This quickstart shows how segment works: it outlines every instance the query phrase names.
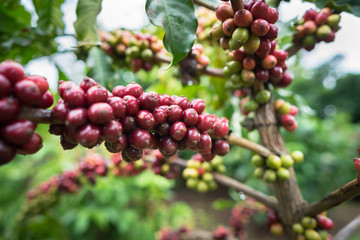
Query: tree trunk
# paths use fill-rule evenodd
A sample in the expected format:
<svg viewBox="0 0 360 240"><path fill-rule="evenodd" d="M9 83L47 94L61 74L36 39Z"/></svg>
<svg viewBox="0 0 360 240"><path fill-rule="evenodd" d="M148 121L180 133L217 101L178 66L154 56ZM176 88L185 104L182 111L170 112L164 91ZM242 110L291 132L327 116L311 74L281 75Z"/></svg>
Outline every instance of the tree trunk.
<svg viewBox="0 0 360 240"><path fill-rule="evenodd" d="M288 180L278 180L273 184L276 196L278 200L279 204L278 214L281 221L285 228L285 230L291 239L296 239L296 235L292 230L292 223L299 222L303 215L302 210L305 203L298 185L294 169L290 167L291 178ZM275 154L280 155L288 153L278 126L276 121L275 112L272 101L270 101L264 105L262 105L256 110L255 119L255 126L259 132L262 144Z"/></svg>

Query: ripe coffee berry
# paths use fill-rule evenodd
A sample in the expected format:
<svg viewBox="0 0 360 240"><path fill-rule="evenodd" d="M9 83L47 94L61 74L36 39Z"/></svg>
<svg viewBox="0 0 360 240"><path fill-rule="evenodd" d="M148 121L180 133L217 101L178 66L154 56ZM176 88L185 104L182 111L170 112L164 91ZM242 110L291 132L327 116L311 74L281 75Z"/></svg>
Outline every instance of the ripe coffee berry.
<svg viewBox="0 0 360 240"><path fill-rule="evenodd" d="M136 117L136 122L137 126L138 126L143 129L148 130L154 127L155 123L155 119L154 117L149 111L145 110L140 110L142 111L139 111Z"/></svg>
<svg viewBox="0 0 360 240"><path fill-rule="evenodd" d="M123 160L125 160L127 162L132 162L141 159L143 155L143 151L142 150L138 150L133 148L129 146L127 147L126 147L122 153Z"/></svg>
<svg viewBox="0 0 360 240"><path fill-rule="evenodd" d="M101 134L101 130L100 129L97 125L91 124L87 124L83 126L78 130L77 129L76 138L77 140L82 146L90 148L94 147L98 142Z"/></svg>
<svg viewBox="0 0 360 240"><path fill-rule="evenodd" d="M113 117L114 116L113 109L109 104L105 103L96 103L92 105L91 105L87 112L89 120L94 123L97 124L103 124L109 122Z"/></svg>
<svg viewBox="0 0 360 240"><path fill-rule="evenodd" d="M41 97L41 93L39 88L34 82L27 80L23 80L18 82L14 85L14 94L19 101L23 104L29 106L34 106L40 103Z"/></svg>
<svg viewBox="0 0 360 240"><path fill-rule="evenodd" d="M125 95L123 99L126 105L127 113L131 115L136 115L139 111L140 108L138 100L133 96L129 95Z"/></svg>
<svg viewBox="0 0 360 240"><path fill-rule="evenodd" d="M205 133L201 133L200 140L198 144L196 145L196 149L197 148L201 151L210 149L212 146L212 142L211 138L208 133L204 132Z"/></svg>
<svg viewBox="0 0 360 240"><path fill-rule="evenodd" d="M123 134L119 136L116 142L105 142L105 146L108 151L112 153L118 153L122 151L126 148L128 144L126 135Z"/></svg>
<svg viewBox="0 0 360 240"><path fill-rule="evenodd" d="M1 63L0 64L0 74L1 74L7 78L11 83L13 85L19 81L24 79L25 78L25 74L23 69L21 65L11 60L7 60Z"/></svg>
<svg viewBox="0 0 360 240"><path fill-rule="evenodd" d="M113 95L118 97L123 98L125 95L125 87L123 86L117 86L113 89L112 93Z"/></svg>
<svg viewBox="0 0 360 240"><path fill-rule="evenodd" d="M126 107L125 103L122 98L118 97L114 96L116 97L112 97L108 98L107 103L112 107L114 115L116 118L120 118L124 116L126 113Z"/></svg>
<svg viewBox="0 0 360 240"><path fill-rule="evenodd" d="M15 157L16 153L16 147L13 145L4 141L5 140L0 139L0 166L9 162Z"/></svg>
<svg viewBox="0 0 360 240"><path fill-rule="evenodd" d="M176 151L178 146L178 142L169 137L162 137L159 143L159 151L166 157L171 156L176 153Z"/></svg>
<svg viewBox="0 0 360 240"><path fill-rule="evenodd" d="M216 120L218 121L215 121L212 128L213 130L214 135L221 138L226 136L228 134L229 130L229 128L228 123L220 120Z"/></svg>
<svg viewBox="0 0 360 240"><path fill-rule="evenodd" d="M172 101L170 97L171 96L169 96L165 94L161 94L160 97L160 103L158 104L163 105L169 106L172 105Z"/></svg>
<svg viewBox="0 0 360 240"><path fill-rule="evenodd" d="M147 149L149 146L151 141L151 137L149 132L145 130L137 128L138 129L133 130L129 136L129 140L128 138L129 145L136 149L141 150Z"/></svg>
<svg viewBox="0 0 360 240"><path fill-rule="evenodd" d="M79 87L78 86L74 86L69 89L65 89L63 94L63 98L66 103L72 108L79 107L84 107L86 104L85 98L85 94L83 90Z"/></svg>
<svg viewBox="0 0 360 240"><path fill-rule="evenodd" d="M186 133L185 140L187 146L195 146L199 143L201 136L201 135L198 129L194 127L191 128L190 127Z"/></svg>
<svg viewBox="0 0 360 240"><path fill-rule="evenodd" d="M71 110L67 113L66 117L65 124L67 127L77 127L82 125L86 123L87 115L86 109L82 108L78 108Z"/></svg>
<svg viewBox="0 0 360 240"><path fill-rule="evenodd" d="M18 119L11 122L1 127L1 135L7 142L12 143L17 145L21 145L24 144L29 141L34 132L35 128L34 124L31 121L27 120Z"/></svg>
<svg viewBox="0 0 360 240"><path fill-rule="evenodd" d="M116 142L123 131L123 127L121 123L117 121L113 120L105 124L101 127L101 137L104 141L109 142Z"/></svg>
<svg viewBox="0 0 360 240"><path fill-rule="evenodd" d="M129 84L125 87L124 92L125 95L130 95L136 98L140 97L140 96L143 92L143 90L141 86L139 84L135 83L130 83L132 84Z"/></svg>
<svg viewBox="0 0 360 240"><path fill-rule="evenodd" d="M154 92L147 92L149 93L144 93L140 95L139 99L140 107L149 111L153 111L155 108L159 106L160 102L160 98L159 94L158 94Z"/></svg>
<svg viewBox="0 0 360 240"><path fill-rule="evenodd" d="M226 141L222 140L217 140L214 142L213 151L216 155L223 156L225 156L229 151L230 148L228 143Z"/></svg>
<svg viewBox="0 0 360 240"><path fill-rule="evenodd" d="M6 97L10 94L11 90L11 84L10 82L4 75L0 74L0 99L4 97Z"/></svg>
<svg viewBox="0 0 360 240"><path fill-rule="evenodd" d="M0 123L3 123L8 122L15 119L18 115L20 111L20 106L16 98L8 97L9 98L4 98L0 100Z"/></svg>
<svg viewBox="0 0 360 240"><path fill-rule="evenodd" d="M179 141L183 139L185 137L187 130L186 126L184 122L178 121L173 124L170 129L170 136L175 140Z"/></svg>
<svg viewBox="0 0 360 240"><path fill-rule="evenodd" d="M99 85L96 85L89 88L86 93L86 101L88 106L98 102L107 102L108 96L108 91L103 87Z"/></svg>
<svg viewBox="0 0 360 240"><path fill-rule="evenodd" d="M33 75L28 77L25 79L33 82L38 86L38 87L41 93L42 94L43 94L49 89L49 85L45 77L40 76L36 75Z"/></svg>
<svg viewBox="0 0 360 240"><path fill-rule="evenodd" d="M84 77L81 83L80 82L80 87L84 92L88 92L86 91L93 86L98 85L98 83L94 80L93 79L88 77Z"/></svg>
<svg viewBox="0 0 360 240"><path fill-rule="evenodd" d="M192 108L189 108L184 111L183 119L184 123L188 126L193 126L197 124L198 120L198 114L196 110Z"/></svg>
<svg viewBox="0 0 360 240"><path fill-rule="evenodd" d="M168 108L167 116L167 120L170 124L171 123L182 120L183 115L183 111L180 106L174 105L170 105Z"/></svg>
<svg viewBox="0 0 360 240"><path fill-rule="evenodd" d="M213 120L211 115L209 114L200 114L198 117L198 124L197 122L196 127L200 132L204 132L210 130L213 125Z"/></svg>
<svg viewBox="0 0 360 240"><path fill-rule="evenodd" d="M33 134L29 140L24 144L20 146L19 147L17 151L20 154L25 155L29 154L33 154L40 150L42 146L42 140L40 135L36 133L33 133Z"/></svg>
<svg viewBox="0 0 360 240"><path fill-rule="evenodd" d="M156 108L152 113L152 114L154 117L155 121L155 125L158 125L166 121L167 114L167 110L165 111L164 109L160 108Z"/></svg>

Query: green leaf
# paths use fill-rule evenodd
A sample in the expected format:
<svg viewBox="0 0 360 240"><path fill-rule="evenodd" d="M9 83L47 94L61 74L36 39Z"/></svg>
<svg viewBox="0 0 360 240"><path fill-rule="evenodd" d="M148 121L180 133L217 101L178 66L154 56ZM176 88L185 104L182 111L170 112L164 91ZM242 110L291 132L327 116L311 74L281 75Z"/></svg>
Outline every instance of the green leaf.
<svg viewBox="0 0 360 240"><path fill-rule="evenodd" d="M102 0L79 0L76 11L77 19L74 25L79 42L80 41L85 42L85 44L89 44L94 45L99 44L100 40L98 33L96 22L96 16L100 13Z"/></svg>
<svg viewBox="0 0 360 240"><path fill-rule="evenodd" d="M88 75L98 82L102 85L108 88L108 87L112 80L114 76L114 72L111 68L111 60L108 55L103 52L103 51L96 47L92 47L89 52L89 55L87 60L87 64L91 69Z"/></svg>
<svg viewBox="0 0 360 240"><path fill-rule="evenodd" d="M146 9L147 15L152 24L163 27L165 29L164 44L165 48L173 55L173 58L170 67L177 63L185 57L190 50L196 38L197 20L195 13L194 6L191 0L147 0L146 5Z"/></svg>
<svg viewBox="0 0 360 240"><path fill-rule="evenodd" d="M212 205L215 210L219 210L228 209L234 207L235 203L233 200L225 199L219 199L215 200L212 204Z"/></svg>
<svg viewBox="0 0 360 240"><path fill-rule="evenodd" d="M60 34L63 32L64 28L64 24L62 20L63 15L60 8L62 3L65 1L63 0L49 0L45 1L41 0L33 0L33 3L37 14L39 18L37 22L40 29L45 32L52 32L56 34Z"/></svg>
<svg viewBox="0 0 360 240"><path fill-rule="evenodd" d="M360 1L356 0L331 0L333 1L325 0L303 0L309 2L314 2L318 8L329 7L337 11L337 12L341 12L343 11L351 13L359 17L360 15Z"/></svg>
<svg viewBox="0 0 360 240"><path fill-rule="evenodd" d="M22 5L12 6L12 8L8 10L5 6L0 3L0 32L11 32L11 33L17 30L20 30L30 25L31 18L31 14L25 10L25 9Z"/></svg>

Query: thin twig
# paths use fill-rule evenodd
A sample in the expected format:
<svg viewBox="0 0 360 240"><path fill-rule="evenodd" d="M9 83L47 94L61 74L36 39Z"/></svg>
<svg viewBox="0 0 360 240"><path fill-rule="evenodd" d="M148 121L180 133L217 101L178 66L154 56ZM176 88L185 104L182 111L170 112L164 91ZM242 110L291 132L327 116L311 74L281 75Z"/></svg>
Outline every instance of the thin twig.
<svg viewBox="0 0 360 240"><path fill-rule="evenodd" d="M198 66L198 71L199 71L204 74L211 76L222 77L224 77L223 73L223 69L218 68L204 67ZM167 56L163 55L161 55L157 54L156 56L155 54L155 61L166 63L170 64L171 62L171 58Z"/></svg>
<svg viewBox="0 0 360 240"><path fill-rule="evenodd" d="M300 44L293 44L295 45L291 45L290 47L285 50L288 54L288 58L289 58L295 55L298 51L302 49L304 47Z"/></svg>
<svg viewBox="0 0 360 240"><path fill-rule="evenodd" d="M193 3L197 5L202 6L211 10L215 11L215 10L217 6L218 5L214 4L210 1L197 0L193 0Z"/></svg>
<svg viewBox="0 0 360 240"><path fill-rule="evenodd" d="M320 200L315 202L308 205L304 208L304 215L313 216L314 216L320 213L338 205L359 195L360 195L360 184L359 184L357 179L355 179L336 190L331 193L331 194Z"/></svg>
<svg viewBox="0 0 360 240"><path fill-rule="evenodd" d="M243 0L231 0L231 3L234 13L238 11L239 10L244 8L244 5Z"/></svg>
<svg viewBox="0 0 360 240"><path fill-rule="evenodd" d="M333 238L333 240L344 240L346 239L353 234L353 232L359 229L360 229L360 215L358 215L358 216L342 228Z"/></svg>
<svg viewBox="0 0 360 240"><path fill-rule="evenodd" d="M20 111L20 113L18 117L20 119L26 119L36 123L61 123L56 121L51 117L51 110L47 110L43 109L26 107L22 107Z"/></svg>
<svg viewBox="0 0 360 240"><path fill-rule="evenodd" d="M234 179L219 173L213 173L214 177L215 180L219 183L230 188L232 188L236 190L237 191L242 192L246 195L253 198L258 201L271 208L276 210L278 206L277 200L268 196L265 194L242 183ZM179 159L175 159L172 163L178 165L182 167L186 167L186 161L183 160L178 158Z"/></svg>
<svg viewBox="0 0 360 240"><path fill-rule="evenodd" d="M231 145L235 145L240 147L245 148L251 151L264 157L266 157L273 153L268 149L265 147L261 145L244 138L235 136L232 133L227 140L227 142Z"/></svg>

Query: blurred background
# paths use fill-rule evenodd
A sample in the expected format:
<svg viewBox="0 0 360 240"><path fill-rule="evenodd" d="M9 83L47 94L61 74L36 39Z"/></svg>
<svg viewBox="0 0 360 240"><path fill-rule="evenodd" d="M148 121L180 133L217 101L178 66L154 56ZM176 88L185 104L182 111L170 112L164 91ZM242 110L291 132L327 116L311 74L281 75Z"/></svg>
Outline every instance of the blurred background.
<svg viewBox="0 0 360 240"><path fill-rule="evenodd" d="M53 176L77 167L78 162L90 152L101 153L107 160L111 157L103 146L90 150L80 147L67 151L61 149L58 137L48 134L48 126L40 124L37 131L43 138L44 146L38 153L28 156L19 156L12 162L0 168L0 240L11 239L113 239L131 240L136 239L155 239L155 232L164 227L174 229L184 226L194 229L212 230L219 225L227 225L232 207L244 200L243 194L221 187L216 191L204 194L187 189L181 177L171 180L155 175L150 169L134 177L109 176L97 179L96 185L86 184L77 193L63 196L50 206L40 207L39 213L25 219L18 218L26 207L26 192ZM290 87L276 91L276 96L299 107L300 113L297 118L300 127L293 133L283 132L288 150L302 150L306 160L295 168L299 184L308 203L319 199L358 176L352 164L360 141L360 96L357 91L360 87L359 33L360 19L342 12L341 30L337 33L335 42L328 44L322 43L310 52L302 51L287 62L294 79ZM169 94L184 95L190 99L201 98L207 102L206 112L229 118L234 133L259 142L259 137L256 132L249 132L238 125L242 118L239 107L240 100L227 91L223 79L201 76L199 85L183 86L178 78L176 67L164 71L166 65L148 72L141 71L136 74L112 65L111 60L104 52L91 53L85 58L77 51L73 23L76 19L75 12L77 1L67 0L61 6L65 28L64 34L55 38L54 42L44 39L47 45L23 47L21 40L10 42L1 36L0 60L11 58L24 63L26 72L45 76L49 81L52 92L57 98L57 83L59 79L80 82L83 76L94 74L94 67L99 59L109 65L104 70L111 79L107 83L109 88L118 84L127 84L135 80L146 90ZM145 13L145 0L124 1L104 0L98 19L99 29L107 31L123 28L139 31L146 28L162 37L163 31L150 26ZM261 180L256 179L253 175L254 168L249 162L251 155L249 151L233 147L224 160L228 174L236 179L271 195L274 191ZM315 8L312 4L299 1L280 3L280 42L282 47L288 46L291 41L289 23L293 19L301 16L308 8ZM356 198L328 212L335 223L334 233L354 217L360 214L360 199ZM264 225L265 215L260 214L247 227L248 239L274 239ZM224 67L225 55L214 41L209 43L212 47L204 47L213 67ZM31 26L37 28L37 15L31 0L22 0L21 4L31 13ZM184 151L179 157L189 158L192 153ZM358 231L350 240L360 240L360 235ZM42 40L34 36L33 41Z"/></svg>

